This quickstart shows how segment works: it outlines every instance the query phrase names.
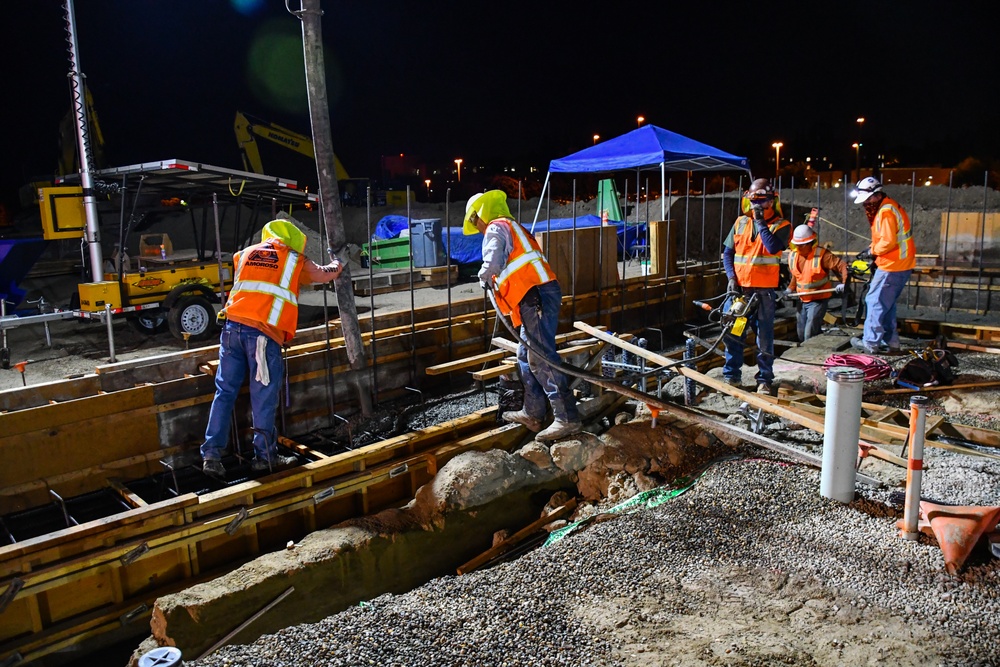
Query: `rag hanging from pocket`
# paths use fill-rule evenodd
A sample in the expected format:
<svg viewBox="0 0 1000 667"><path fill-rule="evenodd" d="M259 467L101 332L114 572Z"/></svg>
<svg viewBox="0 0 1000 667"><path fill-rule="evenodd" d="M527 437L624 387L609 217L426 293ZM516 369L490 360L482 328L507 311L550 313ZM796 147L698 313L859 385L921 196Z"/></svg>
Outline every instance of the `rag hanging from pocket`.
<svg viewBox="0 0 1000 667"><path fill-rule="evenodd" d="M255 378L262 386L267 386L270 381L268 363L267 365L266 351L268 342L268 338L264 334L257 337L255 358L257 366Z"/></svg>

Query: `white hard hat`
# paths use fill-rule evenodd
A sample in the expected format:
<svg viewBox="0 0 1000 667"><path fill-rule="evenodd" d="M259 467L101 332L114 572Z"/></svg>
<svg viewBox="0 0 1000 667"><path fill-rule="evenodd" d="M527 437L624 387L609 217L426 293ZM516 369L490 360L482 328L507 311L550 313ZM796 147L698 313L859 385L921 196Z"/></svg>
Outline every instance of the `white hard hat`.
<svg viewBox="0 0 1000 667"><path fill-rule="evenodd" d="M855 190L852 194L855 196L854 204L863 204L870 196L876 192L882 191L882 185L879 180L873 177L866 177L857 183Z"/></svg>
<svg viewBox="0 0 1000 667"><path fill-rule="evenodd" d="M798 245L812 242L816 240L817 236L815 230L810 226L806 224L801 224L795 228L791 242Z"/></svg>

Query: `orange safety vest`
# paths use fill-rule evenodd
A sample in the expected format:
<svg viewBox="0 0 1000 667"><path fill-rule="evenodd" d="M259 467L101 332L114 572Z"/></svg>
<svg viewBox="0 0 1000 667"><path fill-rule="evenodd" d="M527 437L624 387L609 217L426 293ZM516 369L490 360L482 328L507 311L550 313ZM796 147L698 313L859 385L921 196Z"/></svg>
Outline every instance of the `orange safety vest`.
<svg viewBox="0 0 1000 667"><path fill-rule="evenodd" d="M733 240L735 256L734 261L735 272L740 286L758 288L776 288L779 283L781 253L771 254L765 248L760 234L754 235L754 221L748 216L740 216L735 223ZM777 215L777 220L767 225L773 235L779 230L791 224Z"/></svg>
<svg viewBox="0 0 1000 667"><path fill-rule="evenodd" d="M235 321L251 323L265 323L281 332L285 343L291 341L297 329L299 277L304 265L303 256L283 244L270 241L251 246L234 255L235 279L225 310L226 316Z"/></svg>
<svg viewBox="0 0 1000 667"><path fill-rule="evenodd" d="M877 267L888 272L898 272L910 270L915 266L915 249L910 222L907 214L895 201L887 197L883 201L872 224L872 232L873 246L879 239L894 236L896 246L887 253L877 256L875 262Z"/></svg>
<svg viewBox="0 0 1000 667"><path fill-rule="evenodd" d="M831 289L832 283L829 278L828 271L822 267L822 255L827 252L824 248L815 248L812 258L807 259L795 252L788 268L796 279L796 293L812 291ZM828 299L832 297L830 293L815 295L802 295L799 300L806 302Z"/></svg>
<svg viewBox="0 0 1000 667"><path fill-rule="evenodd" d="M505 224L510 230L514 248L508 257L506 266L495 278L496 304L501 313L510 317L515 327L522 325L518 305L525 295L531 288L553 281L556 277L533 236L521 224L500 217L489 224Z"/></svg>

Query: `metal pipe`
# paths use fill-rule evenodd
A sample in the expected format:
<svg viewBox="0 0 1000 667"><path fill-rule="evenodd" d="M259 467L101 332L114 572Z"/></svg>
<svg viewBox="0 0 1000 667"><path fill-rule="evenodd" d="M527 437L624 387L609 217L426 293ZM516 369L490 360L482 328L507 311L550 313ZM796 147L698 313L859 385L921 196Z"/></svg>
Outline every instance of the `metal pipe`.
<svg viewBox="0 0 1000 667"><path fill-rule="evenodd" d="M945 307L944 298L944 283L947 272L947 254L950 229L950 222L951 206L953 187L953 178L954 172L952 169L949 173L949 179L946 216L945 233L943 241L943 253L941 259L941 267L942 271L941 278L941 285L939 299L939 307L946 311L950 309L951 299L949 299L948 307Z"/></svg>
<svg viewBox="0 0 1000 667"><path fill-rule="evenodd" d="M791 220L793 229L796 225L794 218L794 212L795 206L794 202L795 190L795 185L794 174L790 178L790 188L791 192L790 203L790 209L789 220Z"/></svg>
<svg viewBox="0 0 1000 667"><path fill-rule="evenodd" d="M332 367L332 352L330 344L331 336L328 297L329 292L328 285L323 285L323 309L325 336L326 343L324 355L324 381L326 394L328 414L333 415L335 411L334 386ZM319 257L324 264L332 260L328 240L326 236L326 224L318 224L321 248ZM288 370L286 363L284 372L286 379L285 395L288 402L290 395L287 385ZM323 209L323 200L319 200L318 207L320 220L324 220ZM284 410L282 416L282 432L285 433ZM332 428L334 424L331 416L327 424Z"/></svg>
<svg viewBox="0 0 1000 667"><path fill-rule="evenodd" d="M860 369L839 367L826 370L827 383L820 495L844 503L852 502L855 493L856 465L860 435L860 426L864 373Z"/></svg>
<svg viewBox="0 0 1000 667"><path fill-rule="evenodd" d="M909 443L904 507L903 526L900 532L900 536L908 540L917 540L919 534L918 527L919 507L922 479L924 442L925 438L926 409L930 402L929 397L917 395L912 397L910 401L910 418L908 439Z"/></svg>
<svg viewBox="0 0 1000 667"><path fill-rule="evenodd" d="M446 189L445 212L446 259L446 297L447 301L446 310L447 321L451 322L452 301L450 273L451 263L450 202L451 187ZM453 359L453 334L452 329L449 325L447 332L449 359Z"/></svg>
<svg viewBox="0 0 1000 667"><path fill-rule="evenodd" d="M212 197L213 204L214 226L216 246L215 251L217 261L219 281L219 294L220 304L225 308L226 302L226 296L224 272L221 253L221 231L218 204L218 197L216 192L213 192Z"/></svg>
<svg viewBox="0 0 1000 667"><path fill-rule="evenodd" d="M628 181L626 177L624 187L624 191L625 211L623 223L622 253L621 278L619 283L620 291L620 299L619 330L625 331L625 287L626 253L625 249L627 245L628 227L627 200L628 202ZM636 220L638 220L638 204L639 202L637 194L636 199ZM602 222L602 235L603 233L603 220ZM616 242L616 251L617 249L617 240Z"/></svg>
<svg viewBox="0 0 1000 667"><path fill-rule="evenodd" d="M707 178L703 177L701 206L702 210L701 231L701 244L699 261L704 265L706 260L705 255L705 242L706 220L706 198Z"/></svg>
<svg viewBox="0 0 1000 667"><path fill-rule="evenodd" d="M410 187L408 184L406 190L407 229L408 233L409 257L409 287L411 307L410 317L410 321L411 338L410 343L411 349L410 382L413 383L416 364L416 347L415 342L416 338L415 323L415 300L413 275L414 271L413 240L413 233L411 212Z"/></svg>
<svg viewBox="0 0 1000 667"><path fill-rule="evenodd" d="M74 117L77 135L77 146L80 162L80 175L85 216L85 242L88 247L92 282L99 282L103 280L103 259L100 241L99 216L91 172L92 164L89 130L86 108L84 76L80 67L76 24L73 0L64 0L64 10L69 48L70 66L69 74Z"/></svg>
<svg viewBox="0 0 1000 667"><path fill-rule="evenodd" d="M110 356L110 363L116 363L115 345L114 340L113 325L111 309L111 304L105 304L105 317Z"/></svg>
<svg viewBox="0 0 1000 667"><path fill-rule="evenodd" d="M376 345L376 327L373 270L372 251L371 205L372 195L372 189L370 183L366 189L366 218L369 248L369 273L370 329L370 334L372 386L373 397L377 404L378 388L378 363Z"/></svg>
<svg viewBox="0 0 1000 667"><path fill-rule="evenodd" d="M720 216L719 239L719 249L718 253L720 264L723 251L725 217L725 205L726 183L726 177L723 175L722 184L722 189L720 203Z"/></svg>
<svg viewBox="0 0 1000 667"><path fill-rule="evenodd" d="M984 256L984 243L986 224L986 215L989 187L988 189L989 171L984 171L984 193L982 215L982 224L979 242L979 253L976 301L976 314L979 315L983 272Z"/></svg>
<svg viewBox="0 0 1000 667"><path fill-rule="evenodd" d="M685 376L684 383L684 395L685 405L689 407L694 405L696 390L696 382L691 378ZM696 363L691 361L696 355L695 341L689 337L685 342L684 358L687 362L685 365L689 368L696 369Z"/></svg>
<svg viewBox="0 0 1000 667"><path fill-rule="evenodd" d="M603 215L599 219L598 234L598 256L596 264L597 270L597 292L596 313L598 325L602 323L602 308L601 297L603 290L603 269L602 265L603 259L603 238L604 234L603 225ZM574 218L575 220L576 200L576 190L574 181L573 198ZM608 322L609 327L611 323L609 317Z"/></svg>

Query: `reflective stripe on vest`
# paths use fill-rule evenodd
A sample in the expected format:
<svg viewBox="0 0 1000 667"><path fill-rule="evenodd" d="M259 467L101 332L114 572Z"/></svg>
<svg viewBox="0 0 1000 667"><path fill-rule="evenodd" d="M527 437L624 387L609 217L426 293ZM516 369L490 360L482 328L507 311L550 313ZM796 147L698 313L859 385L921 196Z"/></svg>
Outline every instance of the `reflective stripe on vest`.
<svg viewBox="0 0 1000 667"><path fill-rule="evenodd" d="M555 278L550 271L543 255L533 247L522 227L512 221L509 225L513 236L516 236L524 252L516 257L497 276L498 287L503 285L514 273L523 267L530 264L538 278L538 284L549 282Z"/></svg>
<svg viewBox="0 0 1000 667"><path fill-rule="evenodd" d="M908 256L908 245L906 242L912 238L912 230L907 228L901 210L889 203L884 203L882 206L892 212L896 219L897 223L896 239L899 253L898 259L906 259ZM876 218L876 231L881 233L882 217L881 215Z"/></svg>
<svg viewBox="0 0 1000 667"><path fill-rule="evenodd" d="M242 292L262 294L272 297L272 302L266 319L266 323L277 328L285 308L290 306L297 309L297 296L291 288L302 256L295 251L289 250L278 284L263 281L251 280L239 280L235 281L230 294L230 298ZM236 276L240 275L246 261L251 253L245 252L240 255Z"/></svg>
<svg viewBox="0 0 1000 667"><path fill-rule="evenodd" d="M814 290L831 282L825 270L824 269L822 275L810 282L800 283L799 286L805 290ZM807 266L811 262L813 271L811 272L814 276L818 271L822 270L820 251L817 248L812 259L806 262Z"/></svg>
<svg viewBox="0 0 1000 667"><path fill-rule="evenodd" d="M505 224L510 231L513 247L507 259L507 265L496 277L496 304L501 313L510 316L514 326L520 326L521 322L519 304L527 292L533 287L554 281L556 278L535 241L521 225L514 221L503 218L491 221L491 224Z"/></svg>
<svg viewBox="0 0 1000 667"><path fill-rule="evenodd" d="M748 216L739 216L734 227L734 266L740 286L747 287L773 288L778 287L781 253L772 254L767 251L760 236L753 237L752 222ZM775 220L767 225L772 235L790 224L779 216L775 216Z"/></svg>

